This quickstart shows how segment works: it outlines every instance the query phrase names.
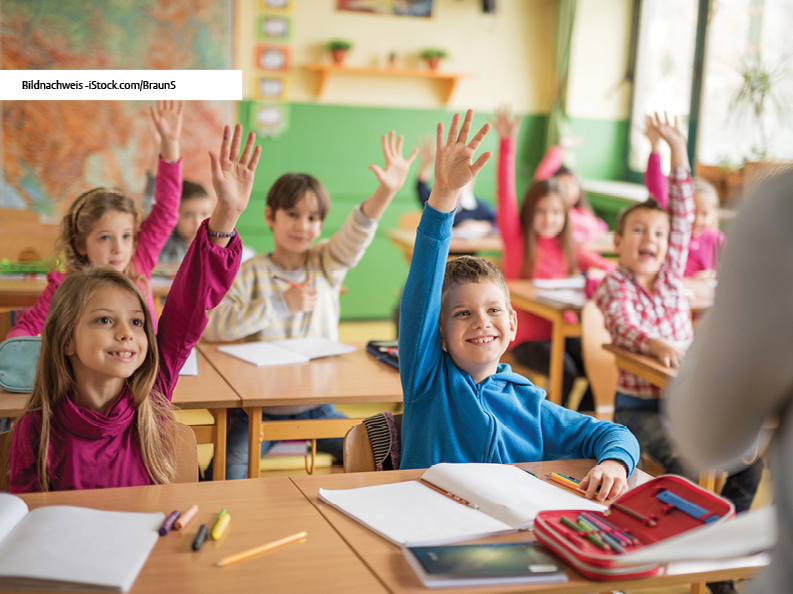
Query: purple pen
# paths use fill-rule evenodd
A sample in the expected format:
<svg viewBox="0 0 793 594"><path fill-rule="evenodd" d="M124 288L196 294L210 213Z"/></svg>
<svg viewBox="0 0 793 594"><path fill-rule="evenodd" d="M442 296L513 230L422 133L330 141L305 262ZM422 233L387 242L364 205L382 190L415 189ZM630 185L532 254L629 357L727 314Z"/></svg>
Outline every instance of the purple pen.
<svg viewBox="0 0 793 594"><path fill-rule="evenodd" d="M168 516L159 529L158 532L160 536L164 536L172 529L175 522L180 516L180 510L175 510Z"/></svg>
<svg viewBox="0 0 793 594"><path fill-rule="evenodd" d="M629 538L622 534L620 530L608 524L592 514L582 512L581 515L592 524L610 534L618 540L623 546L629 546L634 543Z"/></svg>

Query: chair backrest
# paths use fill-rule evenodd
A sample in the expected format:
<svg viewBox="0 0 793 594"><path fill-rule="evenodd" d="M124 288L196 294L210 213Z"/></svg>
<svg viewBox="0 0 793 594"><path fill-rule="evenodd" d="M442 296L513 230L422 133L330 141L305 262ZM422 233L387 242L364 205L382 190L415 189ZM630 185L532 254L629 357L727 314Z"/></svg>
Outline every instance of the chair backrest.
<svg viewBox="0 0 793 594"><path fill-rule="evenodd" d="M182 423L176 422L174 426L176 441L175 445L176 475L173 483L189 483L198 482L198 477L199 470L196 437L192 429L188 426Z"/></svg>
<svg viewBox="0 0 793 594"><path fill-rule="evenodd" d="M595 403L596 415L599 419L611 420L613 416L618 371L614 355L602 348L602 345L611 343L611 337L605 326L603 315L591 299L581 311L582 337L582 353L585 370L588 378Z"/></svg>
<svg viewBox="0 0 793 594"><path fill-rule="evenodd" d="M0 434L0 492L9 491L10 456L11 439L12 431L8 431Z"/></svg>
<svg viewBox="0 0 793 594"><path fill-rule="evenodd" d="M375 471L376 467L374 455L368 431L366 425L362 422L352 427L347 433L344 438L343 447L343 465L345 473L358 472L368 472ZM401 435L402 414L393 415L397 430L398 435Z"/></svg>

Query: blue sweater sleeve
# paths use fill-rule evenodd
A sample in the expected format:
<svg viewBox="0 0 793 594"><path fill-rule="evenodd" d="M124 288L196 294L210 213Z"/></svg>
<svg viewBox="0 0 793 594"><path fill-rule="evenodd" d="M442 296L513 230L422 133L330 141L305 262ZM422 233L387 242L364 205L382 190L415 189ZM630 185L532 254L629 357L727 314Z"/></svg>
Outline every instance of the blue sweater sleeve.
<svg viewBox="0 0 793 594"><path fill-rule="evenodd" d="M411 264L401 303L399 335L400 373L403 390L403 398L407 401L425 392L442 368L442 354L439 327L442 288L451 235L453 213L442 213L428 205L424 209L417 232Z"/></svg>
<svg viewBox="0 0 793 594"><path fill-rule="evenodd" d="M566 459L595 458L599 463L607 459L619 460L626 465L628 477L632 474L638 461L640 453L638 441L627 428L609 421L599 421L591 417L565 408L544 400L540 409L541 419L541 428L543 436L543 460Z"/></svg>

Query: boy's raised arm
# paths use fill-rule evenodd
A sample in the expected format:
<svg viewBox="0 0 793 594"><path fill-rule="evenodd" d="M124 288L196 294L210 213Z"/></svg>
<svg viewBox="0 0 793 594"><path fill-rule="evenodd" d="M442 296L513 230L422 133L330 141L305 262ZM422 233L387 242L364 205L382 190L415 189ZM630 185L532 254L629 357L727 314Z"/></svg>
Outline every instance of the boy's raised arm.
<svg viewBox="0 0 793 594"><path fill-rule="evenodd" d="M384 213L396 193L404 184L411 164L418 154L419 148L414 149L407 159L402 157L403 139L402 134L397 138L393 129L388 135L382 135L382 146L385 159L385 170L376 165L370 165L369 169L373 171L377 177L380 185L370 198L365 201L362 205L363 214L372 219L379 220Z"/></svg>

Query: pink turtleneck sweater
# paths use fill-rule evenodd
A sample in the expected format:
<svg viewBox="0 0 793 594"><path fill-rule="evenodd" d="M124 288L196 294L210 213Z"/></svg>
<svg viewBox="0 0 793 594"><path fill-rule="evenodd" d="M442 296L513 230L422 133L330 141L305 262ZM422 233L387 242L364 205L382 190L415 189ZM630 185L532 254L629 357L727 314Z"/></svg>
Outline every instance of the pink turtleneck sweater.
<svg viewBox="0 0 793 594"><path fill-rule="evenodd" d="M150 485L151 480L142 459L136 420L137 416L131 392L126 386L104 415L75 405L67 394L53 406L48 463L52 490L69 490ZM241 261L242 245L237 235L225 249L209 242L204 220L176 276L161 316L157 337L160 359L159 372L155 386L170 402L181 369L193 346L199 340L207 323L206 311L218 305L233 282ZM14 425L10 461L10 490L14 493L41 491L37 471L37 460L41 426L41 412L28 412Z"/></svg>
<svg viewBox="0 0 793 594"><path fill-rule="evenodd" d="M504 246L503 273L508 280L523 278L525 243L518 212L515 184L515 138L503 138L500 143L499 152L497 186L497 219ZM543 278L550 279L567 277L568 264L558 238L537 238L534 272L530 278ZM518 344L529 341L543 341L551 339L551 323L547 320L526 312L518 310L518 328L514 343ZM594 267L609 271L614 270L615 266L600 256L577 246L574 247L575 267L582 270ZM573 312L566 312L566 316L572 324L578 320Z"/></svg>

